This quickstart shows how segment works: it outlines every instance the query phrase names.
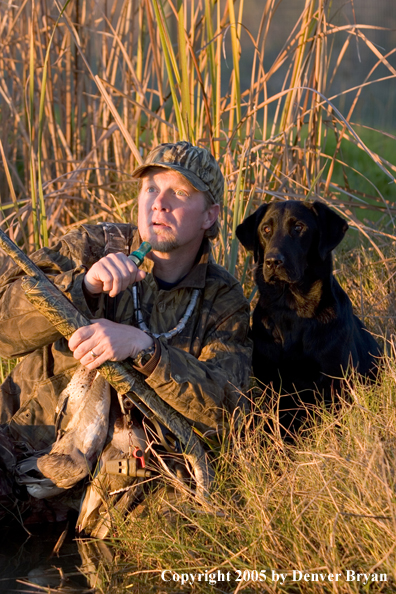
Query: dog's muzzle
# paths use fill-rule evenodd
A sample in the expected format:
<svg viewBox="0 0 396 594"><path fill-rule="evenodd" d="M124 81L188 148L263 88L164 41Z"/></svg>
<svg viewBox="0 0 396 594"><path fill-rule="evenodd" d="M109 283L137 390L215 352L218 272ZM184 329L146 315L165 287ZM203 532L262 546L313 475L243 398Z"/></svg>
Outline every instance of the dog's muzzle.
<svg viewBox="0 0 396 594"><path fill-rule="evenodd" d="M278 251L272 251L267 253L264 258L263 269L263 275L266 282L271 282L282 281L288 283L293 283L298 281L296 271L289 269L290 265L288 266L284 255Z"/></svg>
<svg viewBox="0 0 396 594"><path fill-rule="evenodd" d="M285 258L283 254L277 251L272 251L265 255L263 266L263 271L264 277L266 281L274 280L280 278L286 281L285 274Z"/></svg>

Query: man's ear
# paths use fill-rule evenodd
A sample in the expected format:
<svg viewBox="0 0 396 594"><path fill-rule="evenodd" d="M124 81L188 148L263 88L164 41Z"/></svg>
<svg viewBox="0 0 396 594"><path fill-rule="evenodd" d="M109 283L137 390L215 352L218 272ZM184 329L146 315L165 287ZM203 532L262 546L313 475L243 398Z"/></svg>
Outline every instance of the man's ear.
<svg viewBox="0 0 396 594"><path fill-rule="evenodd" d="M218 204L214 204L205 210L205 212L206 216L203 225L203 229L208 230L206 229L210 229L217 219L219 215L220 209L220 205Z"/></svg>
<svg viewBox="0 0 396 594"><path fill-rule="evenodd" d="M318 225L320 234L319 241L318 250L320 258L324 261L327 256L342 240L348 228L348 224L345 219L344 219L322 202L316 201L312 204L312 209L318 219Z"/></svg>
<svg viewBox="0 0 396 594"><path fill-rule="evenodd" d="M236 235L240 242L247 250L255 252L255 259L257 262L257 247L258 241L257 234L257 230L260 223L265 214L269 204L265 203L258 208L253 214L248 217L240 224L236 227Z"/></svg>

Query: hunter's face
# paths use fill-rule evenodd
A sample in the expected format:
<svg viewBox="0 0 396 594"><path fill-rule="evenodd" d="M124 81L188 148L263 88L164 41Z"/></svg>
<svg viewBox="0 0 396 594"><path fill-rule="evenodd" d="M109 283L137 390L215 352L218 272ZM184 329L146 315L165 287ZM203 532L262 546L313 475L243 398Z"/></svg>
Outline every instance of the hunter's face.
<svg viewBox="0 0 396 594"><path fill-rule="evenodd" d="M180 248L197 252L201 244L205 231L211 227L218 215L219 205L207 207L205 194L195 189L181 174L172 170L157 167L148 170L142 180L142 186L139 196L138 228L142 239L151 243L154 252L171 252Z"/></svg>

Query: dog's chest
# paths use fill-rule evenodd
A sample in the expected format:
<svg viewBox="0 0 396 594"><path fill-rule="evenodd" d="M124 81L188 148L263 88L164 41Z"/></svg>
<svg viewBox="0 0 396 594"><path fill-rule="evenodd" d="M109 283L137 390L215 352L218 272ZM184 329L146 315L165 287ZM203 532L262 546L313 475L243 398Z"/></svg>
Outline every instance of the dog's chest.
<svg viewBox="0 0 396 594"><path fill-rule="evenodd" d="M287 352L297 349L301 350L304 341L304 337L307 327L307 321L300 318L294 311L284 309L280 310L275 309L270 312L259 308L258 315L254 321L257 333L262 333L263 327L271 341Z"/></svg>
<svg viewBox="0 0 396 594"><path fill-rule="evenodd" d="M297 385L304 390L310 382L320 380L319 368L315 353L309 346L309 337L307 333L307 325L311 326L309 320L299 318L293 311L287 310L271 312L271 315L263 310L258 306L255 310L253 321L253 339L254 343L253 358L253 369L256 377L264 383L272 382L278 388L279 377L282 376L282 386L286 391L293 390L293 385Z"/></svg>

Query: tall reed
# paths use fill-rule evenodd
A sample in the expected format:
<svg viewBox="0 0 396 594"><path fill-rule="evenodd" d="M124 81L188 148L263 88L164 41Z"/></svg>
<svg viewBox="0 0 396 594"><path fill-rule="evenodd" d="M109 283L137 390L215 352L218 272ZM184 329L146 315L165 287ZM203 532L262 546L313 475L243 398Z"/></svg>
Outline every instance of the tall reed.
<svg viewBox="0 0 396 594"><path fill-rule="evenodd" d="M221 239L216 247L216 258L232 271L246 279L245 259L235 239L235 227L246 214L262 200L273 196L321 198L343 210L354 226L371 236L374 231L362 218L378 220L385 224L393 221L394 206L375 184L365 181L367 166L394 181L395 166L363 143L351 121L364 85L376 83L373 77L380 65L392 76L396 75L390 62L356 25L339 27L334 24L331 6L323 0L305 0L301 15L270 67L263 68L267 38L277 7L276 0L265 0L257 36L249 38L254 53L249 85L242 86L240 68L245 3L173 0L119 0L110 4L84 0L62 4L57 0L45 3L26 0L18 7L12 3L1 4L2 41L0 93L3 101L0 110L3 126L3 176L0 169L1 209L5 226L29 250L48 243L79 221L94 222L107 218L126 220L133 205L134 187L129 176L132 169L156 143L186 138L208 147L219 159L228 184L224 202ZM350 111L342 116L332 103L331 88L347 49L356 40L366 45L376 58L376 64L355 91ZM356 172L342 157L347 145L368 156L361 171ZM282 86L273 96L268 95L269 82L281 69L285 74ZM354 190L348 179L357 174L365 187L364 195ZM333 42L336 35L348 35L335 56ZM228 51L226 72L222 51Z"/></svg>

